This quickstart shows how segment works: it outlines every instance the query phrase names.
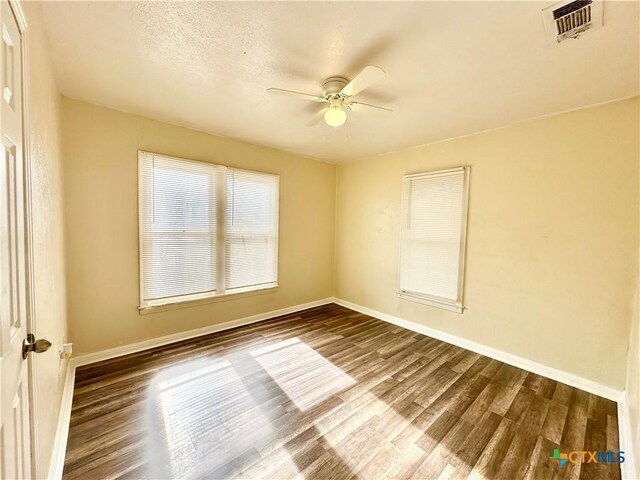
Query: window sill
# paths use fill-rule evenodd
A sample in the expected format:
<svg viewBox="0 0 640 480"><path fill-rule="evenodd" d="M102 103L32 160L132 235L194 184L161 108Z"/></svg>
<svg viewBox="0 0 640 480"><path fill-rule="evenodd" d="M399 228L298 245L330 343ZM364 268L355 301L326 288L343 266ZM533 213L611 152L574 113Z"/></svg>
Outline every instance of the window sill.
<svg viewBox="0 0 640 480"><path fill-rule="evenodd" d="M397 294L399 298L419 303L454 312L461 314L463 313L465 307L461 304L442 301L406 292L398 292Z"/></svg>
<svg viewBox="0 0 640 480"><path fill-rule="evenodd" d="M239 289L236 291L223 294L206 296L204 297L180 300L170 300L165 303L138 307L139 314L143 315L184 308L194 307L196 306L244 298L263 294L272 293L278 291L279 285L271 286L257 289L245 290Z"/></svg>

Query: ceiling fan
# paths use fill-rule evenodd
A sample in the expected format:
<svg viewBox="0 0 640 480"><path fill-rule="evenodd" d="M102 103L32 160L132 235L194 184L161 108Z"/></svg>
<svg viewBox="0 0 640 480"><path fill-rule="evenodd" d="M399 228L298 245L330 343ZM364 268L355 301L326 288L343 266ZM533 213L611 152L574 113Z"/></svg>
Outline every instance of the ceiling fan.
<svg viewBox="0 0 640 480"><path fill-rule="evenodd" d="M322 84L322 95L317 96L278 88L270 88L266 91L273 94L289 95L315 102L330 104L314 115L306 126L314 126L323 119L328 126L339 127L347 121L347 111L365 111L392 112L390 109L358 102L350 101L352 97L382 78L385 73L379 66L367 66L351 80L338 76L329 77Z"/></svg>

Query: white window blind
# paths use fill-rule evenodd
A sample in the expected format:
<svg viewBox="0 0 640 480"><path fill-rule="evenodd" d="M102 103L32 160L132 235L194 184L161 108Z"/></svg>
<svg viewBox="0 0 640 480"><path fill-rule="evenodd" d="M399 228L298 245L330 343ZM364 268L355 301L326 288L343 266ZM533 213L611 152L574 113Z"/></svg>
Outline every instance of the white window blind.
<svg viewBox="0 0 640 480"><path fill-rule="evenodd" d="M469 167L463 167L455 169L405 176L403 180L402 216L399 295L404 298L430 304L462 313L462 304L467 198Z"/></svg>
<svg viewBox="0 0 640 480"><path fill-rule="evenodd" d="M226 255L225 276L227 289L255 287L272 283L275 281L277 267L278 191L277 177L248 171L236 170L229 170L227 177L226 228L225 245Z"/></svg>
<svg viewBox="0 0 640 480"><path fill-rule="evenodd" d="M269 287L277 285L278 217L278 176L269 174L245 171L208 163L175 158L139 151L139 183L141 308Z"/></svg>

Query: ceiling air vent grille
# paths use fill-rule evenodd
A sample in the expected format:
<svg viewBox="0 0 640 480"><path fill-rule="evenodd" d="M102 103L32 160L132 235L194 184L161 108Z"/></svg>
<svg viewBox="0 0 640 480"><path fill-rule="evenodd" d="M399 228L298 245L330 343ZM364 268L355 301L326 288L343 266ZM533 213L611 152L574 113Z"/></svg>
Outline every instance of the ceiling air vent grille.
<svg viewBox="0 0 640 480"><path fill-rule="evenodd" d="M587 29L591 24L591 0L576 0L566 5L561 7L553 11L554 20L556 24L557 34L559 37L563 35L568 35L572 33L578 33Z"/></svg>
<svg viewBox="0 0 640 480"><path fill-rule="evenodd" d="M593 26L602 24L602 1L594 0L576 0L553 5L544 10L545 21L549 35L553 35L554 39L559 42L569 38L577 38L580 34Z"/></svg>

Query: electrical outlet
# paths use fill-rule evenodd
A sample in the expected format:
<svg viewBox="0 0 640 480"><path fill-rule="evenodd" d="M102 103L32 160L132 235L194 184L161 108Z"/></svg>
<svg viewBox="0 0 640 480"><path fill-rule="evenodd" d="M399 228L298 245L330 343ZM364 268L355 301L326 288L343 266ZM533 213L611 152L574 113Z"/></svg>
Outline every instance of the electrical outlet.
<svg viewBox="0 0 640 480"><path fill-rule="evenodd" d="M63 343L61 348L60 351L60 357L63 359L70 359L72 356L72 350L73 344L70 342L66 342L63 338Z"/></svg>

